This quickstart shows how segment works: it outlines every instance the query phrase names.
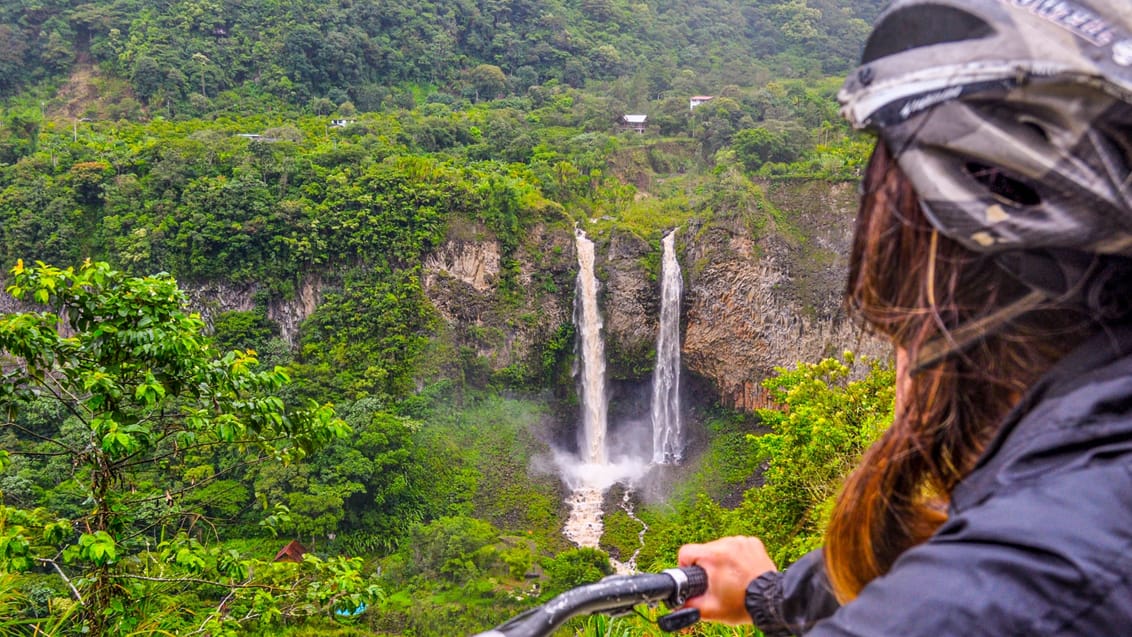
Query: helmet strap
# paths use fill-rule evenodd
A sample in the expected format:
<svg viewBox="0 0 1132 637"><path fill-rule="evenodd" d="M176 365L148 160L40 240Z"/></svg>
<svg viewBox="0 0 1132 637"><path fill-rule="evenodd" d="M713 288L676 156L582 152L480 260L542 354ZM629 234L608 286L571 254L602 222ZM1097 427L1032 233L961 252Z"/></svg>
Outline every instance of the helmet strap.
<svg viewBox="0 0 1132 637"><path fill-rule="evenodd" d="M1042 250L998 254L995 260L999 266L1030 288L1030 292L990 313L950 331L940 324L941 335L927 341L921 346L912 371L919 371L999 330L1003 325L1040 306L1074 309L1105 325L1126 320L1132 313L1132 297L1128 293L1132 279L1132 260L1120 257L1094 255L1068 250ZM933 232L928 263L927 297L931 307L935 306L934 278L936 257L937 234Z"/></svg>

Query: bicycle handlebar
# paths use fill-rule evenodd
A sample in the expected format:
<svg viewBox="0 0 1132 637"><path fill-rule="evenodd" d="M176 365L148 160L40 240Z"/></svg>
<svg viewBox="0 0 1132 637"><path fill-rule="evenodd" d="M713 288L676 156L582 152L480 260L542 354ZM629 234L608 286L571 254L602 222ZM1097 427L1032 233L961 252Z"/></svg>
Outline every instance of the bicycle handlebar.
<svg viewBox="0 0 1132 637"><path fill-rule="evenodd" d="M660 573L609 577L595 583L578 587L562 593L545 604L527 611L491 630L477 634L472 637L546 637L571 617L599 613L617 614L628 611L638 604L665 601L669 608L678 609L689 598L703 594L707 588L707 573L698 565L664 570ZM679 611L668 616L670 628L660 625L666 630L675 630L690 625L699 619L698 611Z"/></svg>

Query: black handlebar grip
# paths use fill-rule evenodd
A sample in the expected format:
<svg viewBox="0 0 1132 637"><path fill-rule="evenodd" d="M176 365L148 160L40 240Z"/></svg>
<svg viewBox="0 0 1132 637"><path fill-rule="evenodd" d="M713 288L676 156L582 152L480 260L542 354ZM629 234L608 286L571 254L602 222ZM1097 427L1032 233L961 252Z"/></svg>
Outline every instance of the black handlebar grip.
<svg viewBox="0 0 1132 637"><path fill-rule="evenodd" d="M708 583L706 571L701 567L694 565L681 568L687 578L686 590L684 592L685 599L699 596L706 592Z"/></svg>

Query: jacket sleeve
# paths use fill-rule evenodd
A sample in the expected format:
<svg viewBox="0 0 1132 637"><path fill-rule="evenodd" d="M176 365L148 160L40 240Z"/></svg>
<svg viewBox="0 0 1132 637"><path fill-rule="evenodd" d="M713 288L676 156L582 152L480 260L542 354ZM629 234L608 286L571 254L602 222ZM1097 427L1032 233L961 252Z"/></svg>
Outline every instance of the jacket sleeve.
<svg viewBox="0 0 1132 637"><path fill-rule="evenodd" d="M804 556L783 572L768 572L751 582L746 593L746 606L756 626L768 637L785 637L803 634L819 621L834 613L840 607L826 578L822 551L818 549Z"/></svg>
<svg viewBox="0 0 1132 637"><path fill-rule="evenodd" d="M887 574L871 582L858 597L815 626L806 637L950 636L1109 635L1124 633L1132 622L1132 518L1127 499L1132 489L1129 463L1095 460L1087 468L1056 472L998 494L952 517L929 541L904 553Z"/></svg>

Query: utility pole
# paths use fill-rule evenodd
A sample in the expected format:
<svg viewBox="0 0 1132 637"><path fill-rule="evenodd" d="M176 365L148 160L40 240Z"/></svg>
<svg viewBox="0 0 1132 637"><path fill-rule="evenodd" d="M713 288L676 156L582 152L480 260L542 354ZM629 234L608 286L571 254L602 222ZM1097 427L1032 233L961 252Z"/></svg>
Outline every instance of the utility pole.
<svg viewBox="0 0 1132 637"><path fill-rule="evenodd" d="M77 143L77 124L80 122L91 122L90 118L74 118L73 123L73 142Z"/></svg>

